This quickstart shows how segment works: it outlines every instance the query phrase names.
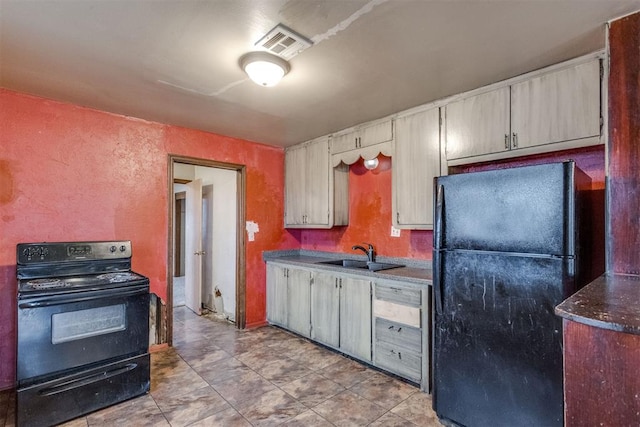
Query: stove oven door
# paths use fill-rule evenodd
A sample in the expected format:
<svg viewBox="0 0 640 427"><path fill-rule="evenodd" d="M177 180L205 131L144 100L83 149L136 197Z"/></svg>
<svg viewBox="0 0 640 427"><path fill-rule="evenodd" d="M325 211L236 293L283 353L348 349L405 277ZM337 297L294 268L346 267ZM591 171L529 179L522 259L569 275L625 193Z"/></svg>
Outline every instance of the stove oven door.
<svg viewBox="0 0 640 427"><path fill-rule="evenodd" d="M149 287L147 283L115 289L79 292L74 294L52 295L18 299L17 377L19 388L65 374L72 373L80 368L85 369L95 365L148 353L149 303Z"/></svg>

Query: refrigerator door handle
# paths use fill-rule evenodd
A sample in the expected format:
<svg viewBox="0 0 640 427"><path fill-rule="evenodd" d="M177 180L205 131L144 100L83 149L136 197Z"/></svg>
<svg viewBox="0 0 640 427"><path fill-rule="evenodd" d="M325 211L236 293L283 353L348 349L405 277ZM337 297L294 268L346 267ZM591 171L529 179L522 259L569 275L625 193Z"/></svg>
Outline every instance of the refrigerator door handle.
<svg viewBox="0 0 640 427"><path fill-rule="evenodd" d="M440 315L443 311L443 298L441 270L442 255L439 250L434 252L433 257L432 274L433 300L435 308L436 314Z"/></svg>
<svg viewBox="0 0 640 427"><path fill-rule="evenodd" d="M434 209L435 209L434 216L434 249L437 250L441 249L443 244L444 210L444 185L437 185L436 192L436 199Z"/></svg>
<svg viewBox="0 0 640 427"><path fill-rule="evenodd" d="M435 308L437 314L442 314L443 308L443 304L442 277L441 279L442 270L441 266L442 260L442 254L444 231L444 186L436 183L436 198L434 206L434 237L433 260L432 272L433 276L433 297Z"/></svg>

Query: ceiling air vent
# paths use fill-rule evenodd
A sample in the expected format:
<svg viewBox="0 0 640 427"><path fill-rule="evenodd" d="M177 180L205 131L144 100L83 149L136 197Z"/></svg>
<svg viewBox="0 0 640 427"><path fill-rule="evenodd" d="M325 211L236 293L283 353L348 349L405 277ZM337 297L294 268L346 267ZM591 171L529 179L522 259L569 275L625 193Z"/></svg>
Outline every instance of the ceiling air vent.
<svg viewBox="0 0 640 427"><path fill-rule="evenodd" d="M289 60L312 45L312 42L299 34L296 33L282 24L278 24L255 44L255 46L262 48L285 59Z"/></svg>

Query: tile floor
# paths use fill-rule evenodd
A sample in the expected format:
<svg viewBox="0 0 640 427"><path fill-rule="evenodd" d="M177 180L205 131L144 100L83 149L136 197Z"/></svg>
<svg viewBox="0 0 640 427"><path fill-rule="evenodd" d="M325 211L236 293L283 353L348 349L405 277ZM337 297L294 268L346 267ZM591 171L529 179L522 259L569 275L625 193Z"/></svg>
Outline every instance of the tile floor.
<svg viewBox="0 0 640 427"><path fill-rule="evenodd" d="M65 423L63 427L96 426L294 426L441 426L431 407L430 395L421 393L417 388L374 370L275 327L266 327L243 331L237 330L232 324L207 316L198 317L182 306L174 310L174 347L152 354L151 390L148 394ZM7 426L13 426L13 395L0 392L0 420Z"/></svg>

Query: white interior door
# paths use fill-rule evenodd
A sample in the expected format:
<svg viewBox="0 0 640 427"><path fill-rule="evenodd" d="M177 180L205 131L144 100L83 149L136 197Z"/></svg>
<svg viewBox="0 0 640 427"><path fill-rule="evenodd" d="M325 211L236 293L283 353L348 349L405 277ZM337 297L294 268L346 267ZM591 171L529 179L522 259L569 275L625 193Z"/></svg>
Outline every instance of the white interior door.
<svg viewBox="0 0 640 427"><path fill-rule="evenodd" d="M196 179L186 184L185 235L185 305L191 310L199 315L201 314L202 300L202 260L204 253L202 247L202 179Z"/></svg>

